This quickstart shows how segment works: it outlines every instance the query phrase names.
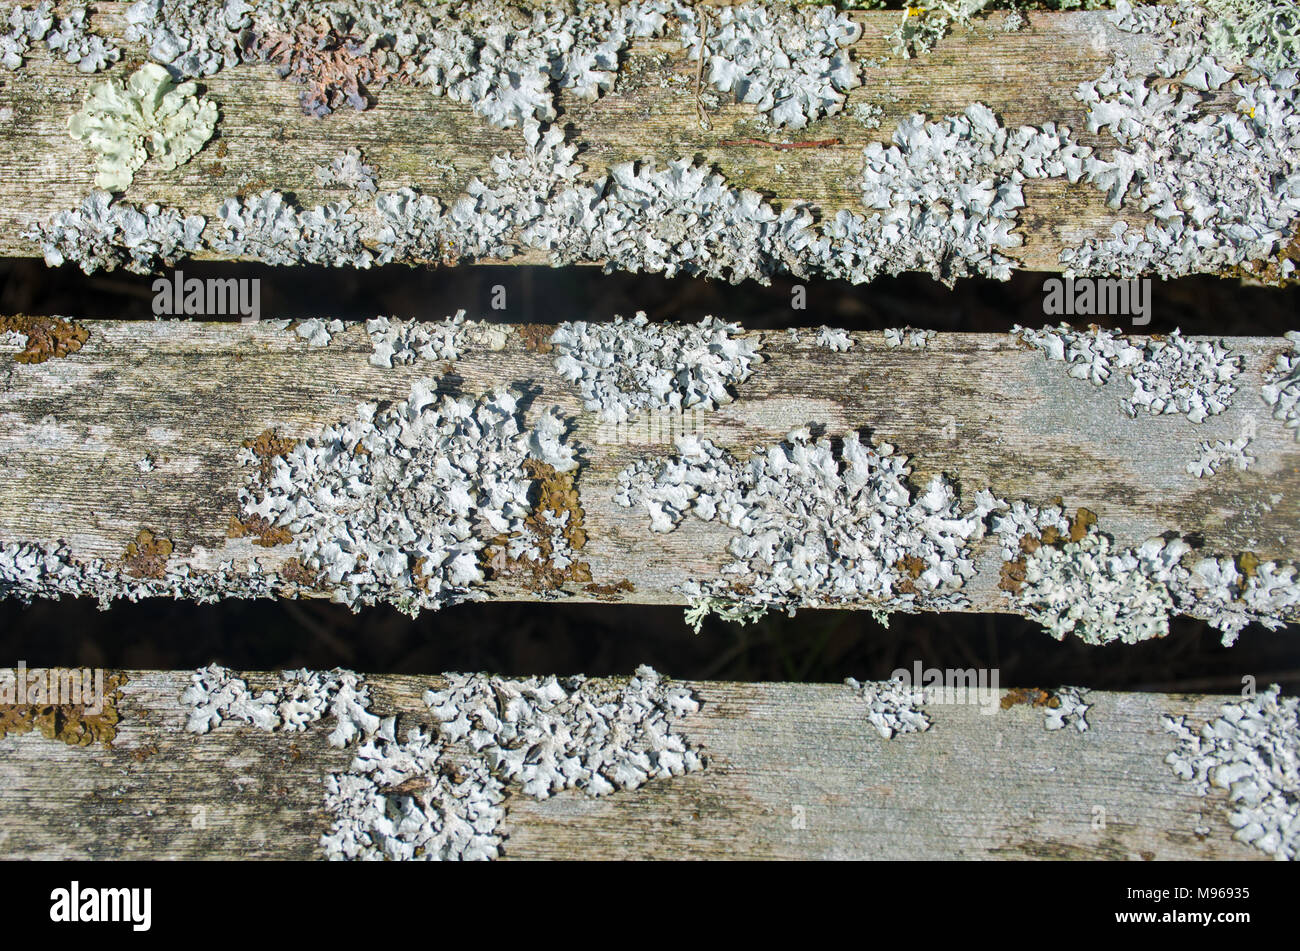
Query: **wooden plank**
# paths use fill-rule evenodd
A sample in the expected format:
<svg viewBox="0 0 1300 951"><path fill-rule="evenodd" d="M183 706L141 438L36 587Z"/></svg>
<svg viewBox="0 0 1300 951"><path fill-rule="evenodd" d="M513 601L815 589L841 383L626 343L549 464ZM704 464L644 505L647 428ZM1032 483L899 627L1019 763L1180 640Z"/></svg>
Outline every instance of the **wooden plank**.
<svg viewBox="0 0 1300 951"><path fill-rule="evenodd" d="M503 383L534 394L525 416L530 426L547 406L556 406L575 423L568 439L583 452L577 483L588 538L581 554L598 586L630 581L634 589L613 593L620 601L681 604L676 587L689 578L712 578L729 561L730 528L692 518L670 533L653 533L645 513L613 502L619 471L648 454L671 452L675 428L685 427L737 453L776 443L797 426L820 425L832 436L861 430L912 458L912 483L923 488L936 473L956 480L967 510L984 487L1004 499L1087 508L1098 516L1097 528L1125 547L1169 531L1196 538L1208 554L1292 561L1300 495L1300 445L1259 396L1262 375L1289 345L1281 339L1232 337L1223 342L1244 364L1230 409L1197 425L1180 415L1128 417L1118 404L1131 388L1120 378L1102 387L1068 377L1065 368L1007 334L937 334L924 349L890 348L880 333L855 333L848 352L831 352L806 331L796 344L785 331L750 332L766 357L728 405L658 421L645 415L618 430L583 409L578 393L532 343L552 330L497 324L453 363L420 360L390 369L370 365L373 344L363 324L351 324L325 347L312 347L292 330L271 324L85 321L86 342L69 356L28 365L0 356L0 542L65 542L71 558L119 563L142 529L172 542L168 570L205 572L229 560L240 575L256 561L266 570L284 570L294 546L264 547L229 535L239 492L252 473L237 461L243 444L269 429L296 440L353 417L358 402L405 399L418 379L434 379L442 392L484 393ZM1230 439L1253 430L1253 466L1197 479L1185 469L1205 440ZM999 589L1001 556L991 536L976 544L976 576L965 585L971 611L1007 611L1007 595ZM485 588L492 597L530 600L540 596L515 580L496 579ZM610 596L569 582L560 594L578 601Z"/></svg>
<svg viewBox="0 0 1300 951"><path fill-rule="evenodd" d="M1150 38L1116 31L1099 11L1028 12L1028 27L1012 33L1002 29L1002 11L977 20L971 29L956 29L925 57L905 59L891 53L888 37L898 25L899 11L850 12L865 28L852 53L867 66L864 85L850 92L845 113L820 120L792 136L800 140L840 140L833 147L779 150L757 145L721 145L731 140L774 137L760 129L751 106L725 103L709 112L710 130L700 128L695 96L697 67L675 39L635 41L621 68L617 90L592 103L561 93L560 115L592 179L620 162L653 157L660 166L685 156L713 164L733 184L758 190L779 204L810 202L831 218L841 207L859 211L863 145L889 139L898 120L920 111L939 118L983 101L1009 126L1050 121L1070 126L1081 145L1114 145L1106 136L1087 134L1075 87L1102 74L1119 51L1140 67L1154 59ZM391 84L378 91L376 107L363 112L341 110L323 120L304 115L298 105L301 86L277 78L271 66L240 65L202 80L205 94L221 106L218 137L188 164L168 173L145 165L123 198L138 205L153 201L213 219L223 198L272 187L294 195L305 206L352 195L319 187L314 171L350 146L358 146L379 169L381 190L409 186L452 203L474 176L487 176L492 155L522 148L519 130L496 128L474 115L470 106L433 96L423 89ZM75 206L94 187L91 155L67 134L67 119L78 111L89 86L144 61L144 49L123 39L125 3L98 3L93 26L124 47L123 61L102 74L86 75L35 50L24 67L5 76L0 104L0 254L34 256L39 249L20 234L58 210ZM1102 191L1088 185L1034 180L1025 189L1029 207L1020 215L1025 246L1010 254L1030 269L1059 270L1058 251L1107 232L1117 219L1144 226L1145 216L1128 208L1119 214L1106 208ZM868 130L850 114L858 103L880 108L880 126ZM512 257L512 263L544 263L541 251Z"/></svg>
<svg viewBox="0 0 1300 951"><path fill-rule="evenodd" d="M1187 715L1195 725L1216 715L1223 696L1089 693L1088 732L1044 730L1042 710L1020 704L987 716L974 704L926 704L931 729L884 740L864 718L864 707L846 685L689 682L702 707L674 727L708 757L705 769L596 799L567 791L542 802L518 793L507 798L507 858L885 858L1253 859L1265 854L1233 839L1222 792L1202 798L1163 761L1176 744L1160 723L1161 714ZM319 858L319 838L332 821L323 804L326 775L347 769L355 750L328 746L329 720L295 734L265 732L228 723L203 736L186 733L180 697L189 673L132 671L118 706L122 720L111 746L73 747L35 733L0 737L0 856L7 858ZM403 723L428 722L421 695L442 678L370 676L374 711L410 715Z"/></svg>

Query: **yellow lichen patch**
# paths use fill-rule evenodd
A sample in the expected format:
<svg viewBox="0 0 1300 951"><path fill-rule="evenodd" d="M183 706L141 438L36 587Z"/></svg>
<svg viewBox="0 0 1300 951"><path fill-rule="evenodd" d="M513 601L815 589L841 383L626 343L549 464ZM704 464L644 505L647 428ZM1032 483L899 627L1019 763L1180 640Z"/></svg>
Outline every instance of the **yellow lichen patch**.
<svg viewBox="0 0 1300 951"><path fill-rule="evenodd" d="M23 364L38 364L50 359L65 357L79 350L89 337L89 331L80 325L55 317L13 316L0 316L0 333L11 332L26 338L25 349L14 356L14 361Z"/></svg>
<svg viewBox="0 0 1300 951"><path fill-rule="evenodd" d="M173 551L172 542L165 538L157 537L147 529L141 529L135 540L128 544L122 563L126 572L136 578L160 579L164 577L167 562Z"/></svg>
<svg viewBox="0 0 1300 951"><path fill-rule="evenodd" d="M102 696L92 696L89 703L83 702L50 703L46 693L28 703L0 703L0 736L26 734L35 729L48 739L56 739L71 746L84 747L98 742L108 748L114 738L120 718L117 707L122 695L121 688L128 681L124 674L114 673L104 677L101 672L92 692L98 693L102 682ZM50 685L67 682L65 678L71 675L84 680L88 672L52 669L45 671L25 671L23 675L48 677Z"/></svg>
<svg viewBox="0 0 1300 951"><path fill-rule="evenodd" d="M1001 709L1008 709L1019 704L1026 704L1035 707L1047 707L1055 709L1060 706L1060 700L1049 691L1039 688L1013 688L1004 695L1000 702Z"/></svg>
<svg viewBox="0 0 1300 951"><path fill-rule="evenodd" d="M524 522L536 539L540 558L512 558L509 554L509 535L496 536L483 551L481 561L488 579L519 580L526 590L541 593L558 591L567 583L591 583L590 565L575 558L561 569L553 562L554 548L552 540L553 527L547 521L567 517L560 531L569 548L576 552L585 546L586 534L583 525L584 515L576 485L576 472L560 473L553 466L534 459L524 461L524 469L534 482L533 491L537 494L533 509Z"/></svg>
<svg viewBox="0 0 1300 951"><path fill-rule="evenodd" d="M1254 577L1260 564L1260 560L1256 554L1252 552L1242 552L1235 559L1237 569L1243 577L1248 580Z"/></svg>

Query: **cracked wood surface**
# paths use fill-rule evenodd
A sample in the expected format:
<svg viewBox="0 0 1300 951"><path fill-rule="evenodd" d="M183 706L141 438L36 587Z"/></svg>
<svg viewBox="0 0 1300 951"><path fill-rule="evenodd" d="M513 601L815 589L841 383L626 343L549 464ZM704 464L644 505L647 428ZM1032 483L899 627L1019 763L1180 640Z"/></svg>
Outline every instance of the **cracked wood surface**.
<svg viewBox="0 0 1300 951"><path fill-rule="evenodd" d="M1022 704L986 715L977 704L926 704L931 730L883 740L865 718L866 706L844 685L685 682L702 702L700 710L674 726L708 758L704 770L596 799L570 792L540 802L516 792L507 799L506 858L877 858L1254 859L1265 854L1232 839L1226 797L1217 789L1204 799L1174 775L1163 759L1176 745L1160 724L1161 714L1188 715L1193 726L1216 716L1225 697L1093 692L1087 732L1044 730L1042 711ZM309 726L305 733L267 733L229 722L203 737L184 732L185 711L179 700L189 672L130 672L118 707L122 720L111 747L74 748L34 733L0 738L0 858L320 858L319 839L333 821L323 805L326 776L347 769L356 750L329 747L330 718ZM399 727L430 723L420 696L438 677L371 676L372 711L400 715Z"/></svg>
<svg viewBox="0 0 1300 951"><path fill-rule="evenodd" d="M839 354L818 345L811 331L794 343L785 331L758 331L765 360L735 390L736 402L657 423L644 415L618 430L583 410L577 391L554 370L553 355L535 352L515 325L500 324L496 338L469 345L455 363L424 361L392 369L370 366L371 343L363 324L353 323L322 349L272 324L82 321L89 334L80 351L35 365L15 362L16 342L0 345L0 542L65 542L73 558L118 562L143 529L172 543L168 570L207 571L230 559L241 573L256 559L266 570L284 569L295 546L258 547L249 538L228 538L239 489L255 470L238 465L241 444L271 428L297 439L354 416L359 402L405 399L415 379L437 379L441 392L482 393L504 383L531 394L526 414L530 426L544 408L557 404L574 423L569 436L583 462L577 478L588 541L580 553L598 586L632 582L617 598L640 603L682 603L673 588L689 578L712 579L728 561L729 528L689 518L671 534L651 533L647 515L612 502L619 471L640 457L672 451L673 426L684 426L743 457L755 446L779 442L791 429L812 424L835 436L858 429L912 457L913 483L922 488L936 472L955 479L967 510L985 486L1004 499L1091 509L1099 528L1125 547L1169 531L1197 538L1206 553L1291 561L1300 513L1300 445L1260 398L1261 375L1290 344L1279 338L1222 338L1245 365L1229 411L1196 425L1181 415L1127 417L1119 405L1131 388L1118 376L1102 387L1067 376L1065 366L1003 334L938 333L925 349L888 348L881 333L853 333L854 348ZM1254 464L1244 473L1227 466L1200 480L1185 471L1203 441L1233 438L1252 431ZM1001 556L992 537L976 546L977 575L965 587L973 611L1007 611L1007 596L997 589ZM516 581L497 579L486 585L490 597L527 600L539 597ZM581 601L596 596L571 582L563 595ZM142 473L136 463L147 456L156 468Z"/></svg>
<svg viewBox="0 0 1300 951"><path fill-rule="evenodd" d="M563 93L558 98L559 119L581 146L579 160L594 179L619 162L654 156L660 165L682 157L697 157L716 166L732 183L756 189L779 203L810 201L828 218L842 208L863 211L858 190L863 146L872 141L889 141L897 120L919 111L937 119L983 101L1009 126L1053 120L1073 129L1080 144L1112 148L1113 139L1084 130L1084 108L1072 95L1078 84L1102 75L1119 49L1138 67L1154 60L1150 39L1116 30L1101 12L1027 12L1028 25L1018 33L1002 31L1003 11L976 20L971 30L956 29L932 53L907 61L891 53L886 36L896 28L900 11L852 12L865 29L853 52L866 66L863 86L849 91L845 112L796 131L764 132L751 105L729 104L708 111L712 129L702 130L696 115L696 67L676 40L634 41L623 64L616 89L593 104ZM147 162L121 199L140 205L153 201L203 215L212 223L224 197L271 188L293 193L304 206L353 196L344 189L321 189L313 172L349 146L359 146L378 169L381 190L412 186L451 204L474 175L487 176L492 155L523 148L519 129L498 129L472 113L472 109L420 89L392 84L377 91L377 106L362 113L344 109L322 120L303 115L297 103L302 86L277 78L272 66L240 65L199 82L221 110L216 135L190 163L168 173ZM144 61L144 48L123 40L125 3L101 3L92 21L97 31L118 38L123 60L101 74L84 75L38 48L18 71L0 73L0 255L37 256L37 246L19 235L33 224L79 203L93 188L93 155L66 132L91 84L123 76ZM1026 243L1009 253L1030 269L1059 271L1058 251L1104 233L1120 218L1144 228L1148 217L1134 210L1110 211L1097 187L1060 181L1028 181L1018 229ZM832 147L780 150L754 145L719 145L722 141L748 138L782 141L842 140ZM880 127L868 130L850 115L857 104L873 104L882 110ZM545 263L542 251L510 258L511 263Z"/></svg>

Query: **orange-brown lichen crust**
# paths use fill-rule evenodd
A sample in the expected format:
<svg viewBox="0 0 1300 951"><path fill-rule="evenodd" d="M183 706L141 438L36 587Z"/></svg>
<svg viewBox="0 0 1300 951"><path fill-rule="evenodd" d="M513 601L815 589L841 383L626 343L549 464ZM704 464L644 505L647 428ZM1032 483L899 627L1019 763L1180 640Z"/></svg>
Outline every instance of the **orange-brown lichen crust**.
<svg viewBox="0 0 1300 951"><path fill-rule="evenodd" d="M241 446L252 453L256 460L257 470L253 480L254 484L265 487L269 482L274 459L286 455L294 449L298 440L280 435L276 429L267 429L256 437L244 440ZM230 538L251 537L254 544L263 547L271 547L291 543L292 535L286 528L275 526L265 517L255 515L242 519L236 516L231 517L227 533ZM360 450L360 445L353 450Z"/></svg>
<svg viewBox="0 0 1300 951"><path fill-rule="evenodd" d="M23 364L40 364L52 358L62 358L78 351L88 339L89 331L82 326L59 317L41 317L21 315L0 316L0 333L10 332L26 338L25 348L14 356L15 362Z"/></svg>
<svg viewBox="0 0 1300 951"><path fill-rule="evenodd" d="M611 584L588 583L583 587L584 592L601 601L613 602L622 601L624 594L636 592L635 585L629 580L625 578Z"/></svg>
<svg viewBox="0 0 1300 951"><path fill-rule="evenodd" d="M554 347L550 340L554 328L547 325L535 324L522 324L518 326L517 332L525 348L529 351L544 354L552 352Z"/></svg>
<svg viewBox="0 0 1300 951"><path fill-rule="evenodd" d="M232 515L228 529L228 537L233 538L251 537L254 544L263 547L270 547L291 543L292 535L286 528L273 526L267 519L261 516L252 516L242 520Z"/></svg>
<svg viewBox="0 0 1300 951"><path fill-rule="evenodd" d="M108 748L115 737L120 717L117 706L122 696L122 687L128 682L124 673L114 672L104 677L102 709L97 713L86 712L86 704L53 704L37 703L0 705L0 736L26 734L35 729L48 739L56 739L71 746L83 747L98 743ZM62 671L52 668L49 675L56 676Z"/></svg>
<svg viewBox="0 0 1300 951"><path fill-rule="evenodd" d="M573 558L562 568L554 563L553 525L547 523L559 518L566 519L560 531L569 548L576 552L585 546L587 538L583 523L584 515L576 485L576 471L560 473L551 465L531 458L524 461L524 470L534 482L535 502L531 514L525 518L525 525L537 539L541 557L510 557L509 552L509 536L498 536L482 551L482 563L487 579L518 580L524 589L537 593L552 593L560 591L566 583L589 583L593 581L589 564Z"/></svg>
<svg viewBox="0 0 1300 951"><path fill-rule="evenodd" d="M166 564L173 552L173 544L169 539L158 537L147 529L142 529L134 540L128 544L122 562L125 573L136 578L162 579L166 573Z"/></svg>
<svg viewBox="0 0 1300 951"><path fill-rule="evenodd" d="M1005 710L1020 704L1025 704L1034 707L1045 707L1054 709L1060 707L1060 700L1052 692L1039 688L1014 688L1007 691L1000 701L1000 708Z"/></svg>

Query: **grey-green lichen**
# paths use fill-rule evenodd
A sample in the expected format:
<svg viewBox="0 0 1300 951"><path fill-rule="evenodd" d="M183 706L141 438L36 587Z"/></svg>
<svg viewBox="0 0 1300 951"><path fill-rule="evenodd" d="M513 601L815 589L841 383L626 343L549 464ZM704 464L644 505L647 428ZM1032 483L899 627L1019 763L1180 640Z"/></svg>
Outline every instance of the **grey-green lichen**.
<svg viewBox="0 0 1300 951"><path fill-rule="evenodd" d="M970 27L972 18L990 5L991 0L931 0L924 5L905 5L898 27L889 37L891 47L895 53L906 58L930 52L934 47L954 26Z"/></svg>
<svg viewBox="0 0 1300 951"><path fill-rule="evenodd" d="M1017 500L1009 505L1002 502L990 525L1003 550L1002 587L1017 610L1040 623L1057 640L1071 634L1091 644L1132 643L1168 635L1170 618L1179 613L1204 620L1223 633L1222 643L1229 647L1252 621L1274 631L1300 617L1300 585L1295 564L1259 560L1247 552L1236 560L1199 553L1188 540L1173 534L1151 538L1134 547L1123 547L1095 527L1096 517L1085 509L1069 518L1060 504L1038 507Z"/></svg>
<svg viewBox="0 0 1300 951"><path fill-rule="evenodd" d="M241 516L289 535L298 561L329 588L334 599L355 608L385 601L410 614L485 596L479 584L486 579L480 557L491 539L507 535L520 558L540 557L538 541L526 520L534 508L530 496L533 484L523 464L532 457L564 473L578 467L572 448L561 441L563 430L546 413L533 432L524 426L518 396L503 389L479 399L438 396L430 380L415 381L409 398L381 409L376 403L362 404L353 420L332 426L267 459L248 448L241 458L257 470L241 493Z"/></svg>
<svg viewBox="0 0 1300 951"><path fill-rule="evenodd" d="M758 339L739 336L740 327L709 316L696 325L650 322L643 312L628 320L618 316L610 323L566 322L559 325L549 340L555 355L555 368L565 379L578 385L586 409L599 413L608 422L626 422L632 415L648 410L710 409L732 401L731 387L747 380L762 358Z"/></svg>
<svg viewBox="0 0 1300 951"><path fill-rule="evenodd" d="M107 80L91 87L80 112L71 117L68 123L70 133L97 153L95 184L108 191L123 191L148 159L153 158L162 169L171 170L186 162L212 137L218 113L215 103L198 97L195 83L187 82L177 86L164 68L155 64L144 64L124 82Z"/></svg>
<svg viewBox="0 0 1300 951"><path fill-rule="evenodd" d="M1011 332L1026 344L1043 352L1048 359L1066 363L1069 376L1102 386L1119 370L1130 384L1131 394L1119 403L1126 414L1136 416L1141 410L1153 415L1182 414L1196 424L1227 410L1237 389L1236 379L1242 372L1243 361L1219 341L1184 338L1177 329L1167 335L1130 341L1125 335L1093 326L1085 331L1076 331L1064 322L1057 327L1045 327L1038 331L1016 325Z"/></svg>
<svg viewBox="0 0 1300 951"><path fill-rule="evenodd" d="M335 747L357 746L349 769L325 777L325 806L332 819L319 844L330 860L489 860L499 857L508 834L504 802L509 792L543 800L563 790L578 790L594 798L702 769L707 764L699 749L676 730L677 722L701 708L689 689L671 684L648 666L640 666L630 679L598 682L581 676L515 679L477 674L448 674L423 696L432 728L410 727L404 740L397 737L397 717L372 713L369 685L353 671L285 670L260 693L230 670L214 664L194 672L181 698L189 731L204 734L228 720L242 721L261 731L298 732L328 716L336 725L328 740Z"/></svg>
<svg viewBox="0 0 1300 951"><path fill-rule="evenodd" d="M1177 777L1193 785L1202 796L1208 795L1210 786L1226 791L1230 811L1228 817L1236 838L1282 861L1300 858L1300 699L1282 696L1276 683L1257 695L1223 703L1218 717L1208 721L1197 730L1188 725L1186 716L1162 716L1163 727L1178 740L1176 748L1164 759Z"/></svg>
<svg viewBox="0 0 1300 951"><path fill-rule="evenodd" d="M90 30L87 23L88 11L85 6L71 6L61 15L54 14L54 3L43 0L30 10L15 5L4 19L9 30L0 34L0 63L11 71L20 68L33 45L42 41L50 52L77 66L79 72L88 73L103 70L120 58L120 51L116 45Z"/></svg>
<svg viewBox="0 0 1300 951"><path fill-rule="evenodd" d="M1300 332L1293 331L1286 333L1286 338L1291 344L1291 353L1279 353L1274 366L1266 373L1265 383L1261 389L1261 397L1273 410L1274 417L1284 422L1286 427L1295 431L1297 439L1300 439Z"/></svg>
<svg viewBox="0 0 1300 951"><path fill-rule="evenodd" d="M1207 39L1214 51L1238 62L1253 60L1269 72L1300 66L1300 7L1292 0L1200 0L1210 17Z"/></svg>
<svg viewBox="0 0 1300 951"><path fill-rule="evenodd" d="M758 447L745 463L703 438L679 437L676 457L638 461L620 473L616 504L644 509L653 532L674 532L689 515L724 524L735 531L727 550L737 560L723 567L722 578L686 581L678 587L691 605L693 625L710 609L743 617L758 608L786 609L853 604L885 611L951 607L965 604L962 588L975 571L972 544L984 534L984 518L997 503L988 492L978 494L974 510L963 513L952 483L938 475L919 493L909 484L910 462L889 444L864 444L857 433L846 433L838 449L827 436L814 440L808 428L793 431L781 445Z"/></svg>
<svg viewBox="0 0 1300 951"><path fill-rule="evenodd" d="M139 207L123 202L114 202L109 192L97 191L86 197L78 208L57 212L47 224L36 223L21 236L38 244L47 265L53 267L75 262L87 275L100 270L111 271L120 266L135 273L148 274L198 250L206 224L205 218L197 215L184 216L181 212L152 203Z"/></svg>

